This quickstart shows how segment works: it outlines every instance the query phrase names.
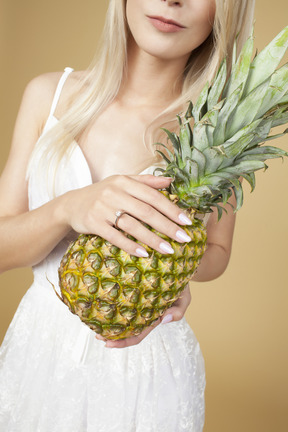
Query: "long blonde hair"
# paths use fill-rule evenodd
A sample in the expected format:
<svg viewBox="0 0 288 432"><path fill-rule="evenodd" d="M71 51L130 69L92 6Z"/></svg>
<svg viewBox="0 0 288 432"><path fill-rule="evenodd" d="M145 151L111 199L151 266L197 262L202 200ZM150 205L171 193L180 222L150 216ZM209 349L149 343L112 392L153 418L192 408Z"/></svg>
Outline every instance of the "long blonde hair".
<svg viewBox="0 0 288 432"><path fill-rule="evenodd" d="M41 163L58 167L63 156L68 154L77 140L90 123L94 119L113 101L117 94L127 69L127 52L128 28L126 18L126 0L110 0L103 32L98 51L87 69L87 73L75 84L67 111L56 125L40 137L32 154L27 172L29 177L36 155L44 148L46 149L38 165L41 171ZM200 91L207 81L212 80L223 58L227 55L228 63L228 68L231 63L233 46L236 35L238 34L238 49L240 49L250 33L253 21L255 0L216 0L216 11L212 33L202 45L192 52L183 74L183 83L181 95L157 117L147 129L146 140L149 135L149 145L153 142L161 126L168 121L175 119L175 113L182 111L188 100L195 100ZM151 145L151 159L153 153Z"/></svg>

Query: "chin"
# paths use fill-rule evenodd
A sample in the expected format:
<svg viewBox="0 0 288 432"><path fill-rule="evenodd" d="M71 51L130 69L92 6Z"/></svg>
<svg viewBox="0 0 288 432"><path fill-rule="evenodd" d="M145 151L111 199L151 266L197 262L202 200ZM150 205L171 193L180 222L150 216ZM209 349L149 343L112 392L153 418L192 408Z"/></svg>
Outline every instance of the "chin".
<svg viewBox="0 0 288 432"><path fill-rule="evenodd" d="M192 52L183 52L174 45L172 48L170 43L169 46L161 47L159 43L155 43L155 44L151 46L152 45L147 46L147 45L140 46L140 49L144 52L152 57L165 61L171 61L175 60L176 61L184 58L188 59L191 53Z"/></svg>

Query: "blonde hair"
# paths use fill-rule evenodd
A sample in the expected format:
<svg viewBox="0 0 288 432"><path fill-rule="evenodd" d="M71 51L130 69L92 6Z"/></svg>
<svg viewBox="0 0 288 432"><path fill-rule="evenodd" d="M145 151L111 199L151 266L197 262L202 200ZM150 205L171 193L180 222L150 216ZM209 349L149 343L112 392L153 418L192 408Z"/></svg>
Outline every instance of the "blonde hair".
<svg viewBox="0 0 288 432"><path fill-rule="evenodd" d="M47 163L54 167L58 167L61 159L73 149L77 140L90 123L94 119L113 101L117 94L127 69L127 43L129 30L126 19L126 0L110 0L103 32L98 51L87 69L87 73L74 85L68 109L57 124L39 138L32 155L28 169L28 177L33 165L33 160L38 160L38 166L41 171L41 163L45 164L47 169ZM148 137L151 144L164 123L175 120L175 114L183 110L189 100L195 101L200 91L207 81L211 81L216 73L223 58L227 55L228 63L228 68L231 63L234 40L238 34L238 51L251 32L254 14L254 6L255 0L216 0L216 11L212 33L202 45L192 52L183 74L182 94L157 117L147 129L144 140ZM40 161L36 156L43 149L43 145L45 150ZM153 153L151 145L151 157Z"/></svg>

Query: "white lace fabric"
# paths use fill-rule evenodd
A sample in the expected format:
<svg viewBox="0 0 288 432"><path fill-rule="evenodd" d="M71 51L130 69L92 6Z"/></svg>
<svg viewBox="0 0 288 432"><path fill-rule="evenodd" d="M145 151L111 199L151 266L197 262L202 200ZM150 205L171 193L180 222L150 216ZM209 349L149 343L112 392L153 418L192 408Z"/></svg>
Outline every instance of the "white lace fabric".
<svg viewBox="0 0 288 432"><path fill-rule="evenodd" d="M76 236L75 232L61 242L44 261L34 268L34 282L23 298L10 325L0 350L0 432L15 432L203 432L204 414L205 367L199 344L184 317L181 321L158 326L138 345L123 349L110 349L105 347L103 342L97 340L93 332L59 300L53 289L52 284L58 289L58 267L69 242ZM57 179L61 192L89 184L91 178L87 164L78 145L62 173ZM33 178L33 170L29 182L29 209L38 207L49 200L46 173L43 172L43 179ZM44 134L57 120L50 114L45 127ZM152 174L154 166L144 171Z"/></svg>

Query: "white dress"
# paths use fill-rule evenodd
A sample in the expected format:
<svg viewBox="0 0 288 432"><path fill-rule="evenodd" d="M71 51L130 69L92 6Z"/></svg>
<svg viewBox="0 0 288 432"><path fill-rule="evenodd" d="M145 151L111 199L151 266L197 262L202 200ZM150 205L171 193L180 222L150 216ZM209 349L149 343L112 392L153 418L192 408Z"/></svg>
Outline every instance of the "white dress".
<svg viewBox="0 0 288 432"><path fill-rule="evenodd" d="M204 363L199 344L184 317L181 321L158 326L138 345L122 349L105 348L104 343L96 339L93 332L58 299L50 282L58 288L58 269L60 261L74 233L65 238L43 261L33 268L34 282L22 299L8 330L0 350L0 432L201 432L204 424L204 406L205 372ZM80 148L77 143L71 156L61 168L61 184L62 192L92 184L90 169ZM29 182L29 209L37 208L49 200L45 175L40 182L32 172ZM43 134L58 121L53 114L64 83L72 68L66 68L57 88L49 116ZM152 172L149 168L145 173Z"/></svg>

